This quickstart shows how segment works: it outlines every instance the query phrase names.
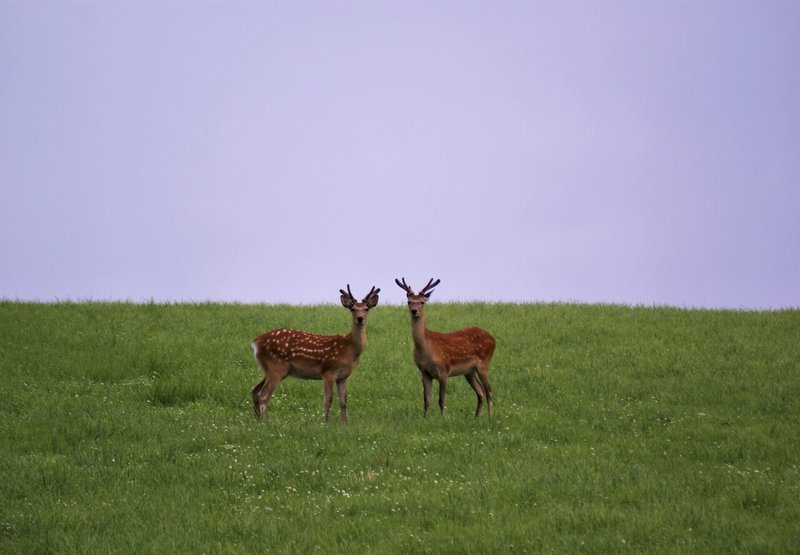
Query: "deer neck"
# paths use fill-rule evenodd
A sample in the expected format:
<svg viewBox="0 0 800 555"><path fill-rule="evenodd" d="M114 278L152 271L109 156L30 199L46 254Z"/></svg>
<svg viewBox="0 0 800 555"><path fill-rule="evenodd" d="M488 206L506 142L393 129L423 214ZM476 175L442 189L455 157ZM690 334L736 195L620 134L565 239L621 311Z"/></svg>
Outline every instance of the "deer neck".
<svg viewBox="0 0 800 555"><path fill-rule="evenodd" d="M357 355L363 352L366 346L367 341L366 334L366 325L360 326L354 322L348 338L354 349Z"/></svg>
<svg viewBox="0 0 800 555"><path fill-rule="evenodd" d="M425 327L424 316L419 318L412 318L412 337L416 350L421 351L426 351L426 325Z"/></svg>

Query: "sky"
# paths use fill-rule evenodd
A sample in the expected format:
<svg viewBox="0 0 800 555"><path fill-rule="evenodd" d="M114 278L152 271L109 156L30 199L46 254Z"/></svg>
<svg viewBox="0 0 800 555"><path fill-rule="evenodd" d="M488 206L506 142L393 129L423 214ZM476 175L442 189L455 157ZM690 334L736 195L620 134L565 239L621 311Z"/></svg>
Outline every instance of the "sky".
<svg viewBox="0 0 800 555"><path fill-rule="evenodd" d="M742 1L487 2L233 1L0 1L0 299L42 301L113 300L143 302L335 303L347 283L359 299L374 285L382 289L381 303L400 304L406 299L393 280L402 276L418 291L432 276L442 279L433 299L443 301L612 303L734 309L800 308L800 2Z"/></svg>

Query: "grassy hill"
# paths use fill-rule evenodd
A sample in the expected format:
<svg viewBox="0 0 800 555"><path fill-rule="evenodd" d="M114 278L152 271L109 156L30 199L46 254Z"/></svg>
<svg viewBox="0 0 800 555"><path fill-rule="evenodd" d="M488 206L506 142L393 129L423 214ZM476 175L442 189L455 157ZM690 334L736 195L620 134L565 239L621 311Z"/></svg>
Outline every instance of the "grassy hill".
<svg viewBox="0 0 800 555"><path fill-rule="evenodd" d="M492 332L498 343L491 374L496 404L496 415L474 420L475 396L463 377L449 381L447 415L422 418L422 386L411 356L410 324L404 306L380 306L370 313L367 350L349 383L349 425L340 425L335 400L329 427L321 425L322 383L285 379L272 398L269 426L254 419L248 392L261 376L250 351L250 340L261 332L283 326L319 333L347 333L350 317L340 306L181 305L77 303L40 304L0 302L0 552L355 552L522 552L605 553L744 552L787 553L800 551L800 311L750 312L579 305L429 304L426 323L440 332L476 324Z"/></svg>

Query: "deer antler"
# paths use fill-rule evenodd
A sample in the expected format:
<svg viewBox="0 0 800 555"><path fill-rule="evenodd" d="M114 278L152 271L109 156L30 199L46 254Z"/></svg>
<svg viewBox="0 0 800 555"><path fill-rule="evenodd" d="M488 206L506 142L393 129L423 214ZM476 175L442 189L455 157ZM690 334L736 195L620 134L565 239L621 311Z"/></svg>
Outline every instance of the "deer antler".
<svg viewBox="0 0 800 555"><path fill-rule="evenodd" d="M435 287L440 283L440 279L436 279L435 283L433 278L431 278L426 286L421 290L419 294L421 295L425 295L427 293Z"/></svg>
<svg viewBox="0 0 800 555"><path fill-rule="evenodd" d="M366 295L362 301L363 302L367 302L368 299L373 296L378 294L380 292L380 288L375 289L375 286L372 286L372 288L370 292Z"/></svg>
<svg viewBox="0 0 800 555"><path fill-rule="evenodd" d="M352 303L353 303L357 302L350 289L350 288L349 284L347 285L347 289L346 293L343 289L340 289L340 293L344 296L346 296L350 299Z"/></svg>
<svg viewBox="0 0 800 555"><path fill-rule="evenodd" d="M400 280L396 279L395 280L396 284L407 292L407 295L413 295L414 293L410 286L407 285L403 276L402 280L402 284Z"/></svg>

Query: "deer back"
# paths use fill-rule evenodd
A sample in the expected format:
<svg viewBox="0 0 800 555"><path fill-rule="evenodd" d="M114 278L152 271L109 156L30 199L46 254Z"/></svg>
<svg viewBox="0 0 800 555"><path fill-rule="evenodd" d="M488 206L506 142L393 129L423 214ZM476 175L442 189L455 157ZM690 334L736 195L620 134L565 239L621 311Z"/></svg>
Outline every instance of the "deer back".
<svg viewBox="0 0 800 555"><path fill-rule="evenodd" d="M426 346L431 357L452 366L475 359L482 360L488 360L492 357L496 344L494 338L486 331L477 327L468 327L449 333L443 333L426 330Z"/></svg>
<svg viewBox="0 0 800 555"><path fill-rule="evenodd" d="M346 355L351 344L347 336L335 335L321 335L290 329L282 328L267 332L257 337L253 343L256 357L260 359L264 357L272 361L284 361L293 366L318 366L322 369L327 369L341 362Z"/></svg>

